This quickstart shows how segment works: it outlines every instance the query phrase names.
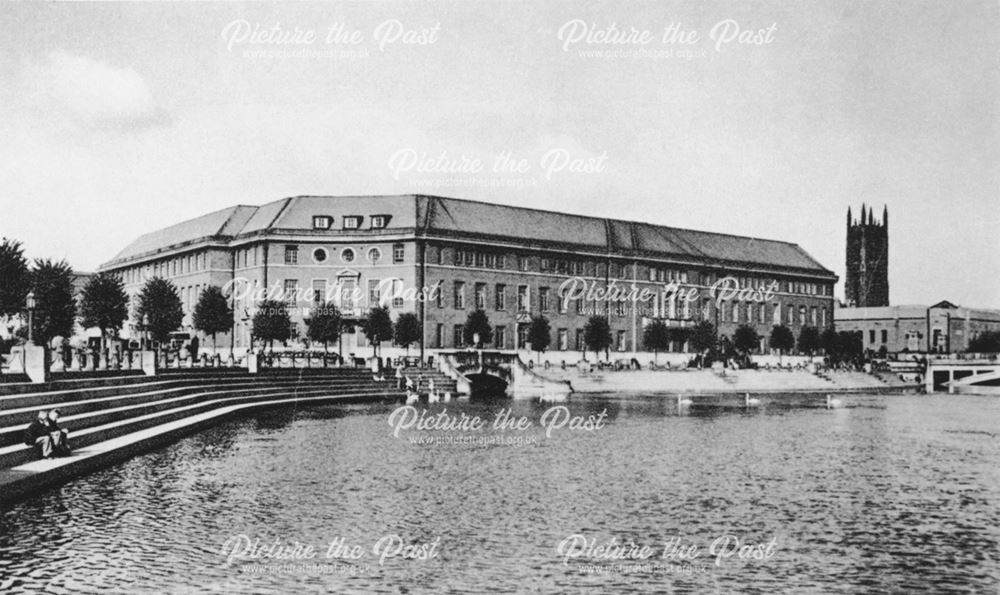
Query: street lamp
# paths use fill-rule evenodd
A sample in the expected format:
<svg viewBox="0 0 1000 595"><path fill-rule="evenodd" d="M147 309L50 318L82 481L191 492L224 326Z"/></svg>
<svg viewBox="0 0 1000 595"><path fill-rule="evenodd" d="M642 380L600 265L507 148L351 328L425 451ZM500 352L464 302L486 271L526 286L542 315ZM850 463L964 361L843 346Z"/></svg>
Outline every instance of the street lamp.
<svg viewBox="0 0 1000 595"><path fill-rule="evenodd" d="M147 350L149 346L148 335L149 318L148 314L144 314L142 319L143 337L143 349Z"/></svg>
<svg viewBox="0 0 1000 595"><path fill-rule="evenodd" d="M34 344L33 337L33 313L37 305L34 292L29 292L26 297L26 306L28 313L28 340L29 344Z"/></svg>

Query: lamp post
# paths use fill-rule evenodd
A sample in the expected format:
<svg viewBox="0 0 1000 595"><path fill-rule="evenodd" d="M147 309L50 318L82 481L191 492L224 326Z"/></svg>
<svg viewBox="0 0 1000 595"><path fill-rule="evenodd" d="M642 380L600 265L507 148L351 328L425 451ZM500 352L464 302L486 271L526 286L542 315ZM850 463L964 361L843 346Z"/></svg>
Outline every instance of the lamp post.
<svg viewBox="0 0 1000 595"><path fill-rule="evenodd" d="M34 292L29 292L26 297L26 306L28 313L28 340L29 344L34 344L33 335L33 314L37 304L36 303Z"/></svg>
<svg viewBox="0 0 1000 595"><path fill-rule="evenodd" d="M147 350L149 346L148 333L149 318L148 314L144 314L142 319L143 339L143 350Z"/></svg>

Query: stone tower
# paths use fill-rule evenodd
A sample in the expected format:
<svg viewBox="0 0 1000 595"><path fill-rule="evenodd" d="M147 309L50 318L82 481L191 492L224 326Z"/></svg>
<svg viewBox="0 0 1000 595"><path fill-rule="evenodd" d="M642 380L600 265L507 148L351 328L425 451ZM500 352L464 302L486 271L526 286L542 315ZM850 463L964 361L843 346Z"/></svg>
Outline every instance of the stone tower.
<svg viewBox="0 0 1000 595"><path fill-rule="evenodd" d="M889 306L888 259L888 207L884 207L881 222L874 219L873 209L866 209L864 204L861 210L860 221L852 219L850 207L847 212L846 266L845 295L848 306L865 307Z"/></svg>

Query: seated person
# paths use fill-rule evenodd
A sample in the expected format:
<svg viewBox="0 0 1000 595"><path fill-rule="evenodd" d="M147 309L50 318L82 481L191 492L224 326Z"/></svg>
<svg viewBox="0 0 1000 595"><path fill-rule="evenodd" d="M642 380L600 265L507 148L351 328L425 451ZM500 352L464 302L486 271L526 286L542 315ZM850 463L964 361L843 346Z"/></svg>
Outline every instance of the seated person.
<svg viewBox="0 0 1000 595"><path fill-rule="evenodd" d="M39 411L37 418L24 430L24 444L30 446L34 446L42 458L48 458L52 456L53 448L48 421L48 415L46 411Z"/></svg>
<svg viewBox="0 0 1000 595"><path fill-rule="evenodd" d="M48 425L49 435L52 441L52 456L69 456L71 453L71 449L68 443L68 431L59 427L58 422L60 415L59 409L54 409L48 413Z"/></svg>

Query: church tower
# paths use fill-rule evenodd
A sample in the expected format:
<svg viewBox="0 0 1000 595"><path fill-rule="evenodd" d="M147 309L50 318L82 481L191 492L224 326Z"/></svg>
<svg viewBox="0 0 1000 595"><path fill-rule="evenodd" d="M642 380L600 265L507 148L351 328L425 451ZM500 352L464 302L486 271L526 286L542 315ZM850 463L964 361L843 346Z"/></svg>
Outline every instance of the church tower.
<svg viewBox="0 0 1000 595"><path fill-rule="evenodd" d="M887 206L883 210L881 221L875 220L873 210L862 205L860 220L854 220L849 207L847 213L846 267L845 294L848 307L876 307L889 305L888 263L888 217Z"/></svg>

